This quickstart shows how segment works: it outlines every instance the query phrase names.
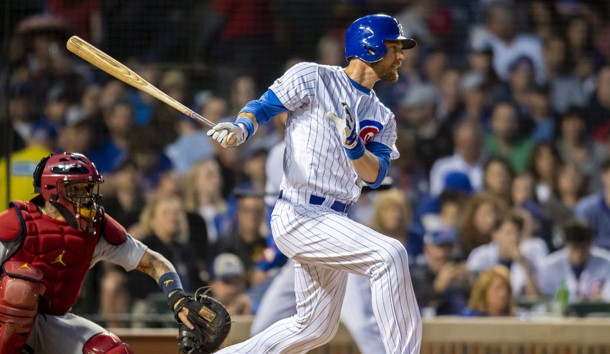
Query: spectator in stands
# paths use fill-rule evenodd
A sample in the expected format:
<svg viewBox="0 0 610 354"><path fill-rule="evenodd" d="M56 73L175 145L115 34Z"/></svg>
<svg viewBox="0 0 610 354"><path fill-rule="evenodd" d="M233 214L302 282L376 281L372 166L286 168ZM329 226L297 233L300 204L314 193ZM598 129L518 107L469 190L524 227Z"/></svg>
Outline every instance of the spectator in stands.
<svg viewBox="0 0 610 354"><path fill-rule="evenodd" d="M489 120L488 94L487 92L488 84L484 75L475 71L470 71L462 75L459 85L459 90L461 103L461 107L452 120L459 122L463 120L477 122L484 130L488 130Z"/></svg>
<svg viewBox="0 0 610 354"><path fill-rule="evenodd" d="M481 47L489 46L493 51L493 65L496 72L501 79L505 81L508 79L509 66L518 58L522 56L526 56L530 58L533 64L533 70L537 83L542 84L545 80L540 39L534 36L517 32L517 23L512 5L508 2L502 1L491 1L486 8L484 28L473 31L472 38L472 46Z"/></svg>
<svg viewBox="0 0 610 354"><path fill-rule="evenodd" d="M457 234L454 228L440 225L437 230L429 230L424 237L424 254L417 258L410 271L418 304L420 309L433 308L436 315L455 315L461 313L466 306L469 292L469 279L464 262L457 262L452 259L457 241Z"/></svg>
<svg viewBox="0 0 610 354"><path fill-rule="evenodd" d="M483 191L487 192L503 200L507 204L511 204L510 197L512 181L514 177L514 172L507 159L497 156L491 156L486 162L483 168Z"/></svg>
<svg viewBox="0 0 610 354"><path fill-rule="evenodd" d="M423 197L428 195L429 191L429 181L428 174L424 167L423 163L415 151L415 132L409 129L398 127L398 134L402 138L397 140L396 145L397 149L401 155L400 159L394 161L390 167L389 176L391 176L396 187L402 191L407 201L413 205L417 205Z"/></svg>
<svg viewBox="0 0 610 354"><path fill-rule="evenodd" d="M220 301L231 315L252 315L252 306L248 297L245 293L248 285L243 264L239 257L231 253L221 253L215 257L210 273L211 275L211 296Z"/></svg>
<svg viewBox="0 0 610 354"><path fill-rule="evenodd" d="M141 239L138 234L129 228L138 223L140 215L145 205L145 201L141 183L141 174L133 160L127 159L119 165L114 175L113 182L113 188L117 191L113 196L104 198L104 206L106 211L111 215L116 215L115 219L122 225L136 238Z"/></svg>
<svg viewBox="0 0 610 354"><path fill-rule="evenodd" d="M367 222L372 229L391 237L401 241L408 251L412 251L410 255L415 256L421 253L421 239L417 240L417 236L409 232L412 218L412 211L410 206L406 201L403 194L397 189L394 188L376 193L371 219Z"/></svg>
<svg viewBox="0 0 610 354"><path fill-rule="evenodd" d="M95 44L101 43L103 38L103 22L100 10L100 0L95 0L79 1L74 3L58 0L49 0L44 2L49 13L62 18L69 23L75 34Z"/></svg>
<svg viewBox="0 0 610 354"><path fill-rule="evenodd" d="M462 316L471 317L487 317L510 316L514 315L514 305L511 295L512 291L512 287L508 269L502 265L496 265L481 272L474 283L468 303L468 307L462 312Z"/></svg>
<svg viewBox="0 0 610 354"><path fill-rule="evenodd" d="M101 113L104 114L114 106L116 102L121 101L127 101L127 96L126 85L119 80L111 79L104 84L101 89L97 98L97 104Z"/></svg>
<svg viewBox="0 0 610 354"><path fill-rule="evenodd" d="M121 161L126 157L128 152L129 138L135 124L132 105L129 101L121 99L111 104L109 108L105 110L103 119L107 132L107 136L98 146L94 147L89 155L90 159L95 163L100 173L104 174L106 178L114 172Z"/></svg>
<svg viewBox="0 0 610 354"><path fill-rule="evenodd" d="M147 126L154 128L158 136L156 139L161 146L165 146L175 141L179 135L179 121L186 118L184 115L174 108L168 105L158 105L154 111ZM168 70L162 74L159 83L159 88L175 100L187 106L191 104L189 91L190 85L189 81L185 73L181 70Z"/></svg>
<svg viewBox="0 0 610 354"><path fill-rule="evenodd" d="M583 81L593 76L602 64L603 58L600 53L595 50L593 40L593 31L592 24L588 21L586 17L579 15L574 15L567 18L564 28L567 47L567 61L568 67L572 69L575 76Z"/></svg>
<svg viewBox="0 0 610 354"><path fill-rule="evenodd" d="M544 40L543 56L544 60L547 80L547 85L549 86L550 106L553 112L557 114L563 114L572 106L583 106L585 103L585 93L582 85L573 74L569 72L567 65L567 50L565 41L561 36L554 35Z"/></svg>
<svg viewBox="0 0 610 354"><path fill-rule="evenodd" d="M201 286L203 282L199 278L198 270L192 265L196 264L196 259L192 249L188 243L189 233L186 213L181 198L177 197L166 197L162 199L149 199L141 215L141 223L144 230L144 235L142 242L150 248L162 254L175 265L177 273L181 276L183 286L185 291L190 292ZM144 308L150 307L146 300L149 296L160 292L157 285L145 278L133 273L127 273L127 283L129 296L133 301L132 309L134 314L142 313Z"/></svg>
<svg viewBox="0 0 610 354"><path fill-rule="evenodd" d="M429 171L434 161L441 157L449 155L453 148L451 140L451 131L450 126L441 124L436 114L438 100L437 93L434 87L430 85L425 84L413 87L405 98L400 104L401 108L397 113L397 124L413 130L415 135L415 150L418 157L423 164L426 171Z"/></svg>
<svg viewBox="0 0 610 354"><path fill-rule="evenodd" d="M335 37L330 35L326 35L319 39L316 48L317 58L315 61L320 64L324 65L345 66L344 49L344 45L342 41Z"/></svg>
<svg viewBox="0 0 610 354"><path fill-rule="evenodd" d="M165 154L172 160L173 170L182 175L186 174L197 161L211 158L214 153L211 140L206 136L206 128L200 123L191 118L181 115L177 122L178 138L173 142L164 148ZM211 97L204 105L202 111L202 115L213 122L219 122L220 116L216 115L209 115L206 113L212 113L216 110L222 109L225 107L215 107L213 106L225 104L225 101L216 97ZM221 116L225 114L224 109Z"/></svg>
<svg viewBox="0 0 610 354"><path fill-rule="evenodd" d="M445 124L453 126L455 123L453 120L457 114L457 113L460 108L459 86L461 75L460 71L452 67L446 67L440 76L438 89L439 95L437 114L438 119Z"/></svg>
<svg viewBox="0 0 610 354"><path fill-rule="evenodd" d="M128 152L127 157L133 160L142 177L142 187L145 195L152 193L159 182L161 175L166 172L171 170L171 162L167 156L163 153L161 144L156 138L157 130L150 127L145 127L129 133Z"/></svg>
<svg viewBox="0 0 610 354"><path fill-rule="evenodd" d="M559 154L562 160L576 165L585 177L591 190L596 190L599 186L598 174L600 165L605 155L604 148L592 140L587 132L586 112L579 108L570 108L561 118L559 134L556 144Z"/></svg>
<svg viewBox="0 0 610 354"><path fill-rule="evenodd" d="M71 103L68 90L64 84L60 83L51 87L46 96L43 111L44 119L48 120L50 123L58 128L65 124L66 116Z"/></svg>
<svg viewBox="0 0 610 354"><path fill-rule="evenodd" d="M552 196L555 187L557 171L562 162L561 158L554 144L550 141L544 141L536 144L533 149L528 164L527 170L531 175L534 180L535 186L535 199L541 203L545 202Z"/></svg>
<svg viewBox="0 0 610 354"><path fill-rule="evenodd" d="M183 285L186 291L191 291L199 287L203 283L199 278L196 268L192 266L196 261L191 248L186 242L189 236L187 220L182 201L178 196L159 198L152 198L147 202L140 216L140 223L143 230L143 236L141 240L150 248L162 254L171 259L182 279ZM100 312L104 315L126 314L131 305L134 315L150 312L146 309L153 306L151 301L155 298L157 294L161 294L160 299L166 299L154 282L131 273L126 273L119 267L107 266L101 281ZM125 323L120 320L112 320L107 325L125 327ZM144 326L137 317L134 326Z"/></svg>
<svg viewBox="0 0 610 354"><path fill-rule="evenodd" d="M209 159L213 155L213 151L211 143L197 122L187 117L181 116L176 123L177 127L178 135L177 139L172 143L165 146L163 150L165 155L170 159L174 171L182 175L186 174L197 161L205 159Z"/></svg>
<svg viewBox="0 0 610 354"><path fill-rule="evenodd" d="M610 65L606 65L599 70L596 83L595 90L587 106L588 107L587 116L587 130L597 141L605 141L609 133L610 135Z"/></svg>
<svg viewBox="0 0 610 354"><path fill-rule="evenodd" d="M419 199L411 227L412 233L418 237L411 236L411 240L422 240L426 230L437 229L439 224L448 227L456 227L460 218L463 204L474 192L467 175L462 172L450 172L445 177L444 185L441 193L437 196L426 196ZM421 253L422 250L420 246L417 253ZM417 244L422 246L422 241Z"/></svg>
<svg viewBox="0 0 610 354"><path fill-rule="evenodd" d="M430 29L429 22L435 6L437 5L424 0L417 0L411 2L398 13L396 14L396 18L400 23L409 24L408 28L410 32L409 34L412 35L422 43L427 46L433 47L435 43L435 38Z"/></svg>
<svg viewBox="0 0 610 354"><path fill-rule="evenodd" d="M214 0L211 4L211 13L214 17L213 21L218 24L218 36L214 36L215 40L210 44L211 56L220 67L227 68L246 68L253 73L257 81L265 82L271 70L270 63L273 63L273 27L272 0L260 0L241 2L230 2L219 0Z"/></svg>
<svg viewBox="0 0 610 354"><path fill-rule="evenodd" d="M82 111L82 116L89 118L96 118L100 117L101 121L101 115L100 98L102 90L101 86L94 83L90 83L84 88L80 98L80 105L79 107Z"/></svg>
<svg viewBox="0 0 610 354"><path fill-rule="evenodd" d="M58 151L77 151L88 152L93 144L93 134L92 130L94 124L93 119L89 118L81 111L81 112L74 110L68 112L65 124L60 128L57 141Z"/></svg>
<svg viewBox="0 0 610 354"><path fill-rule="evenodd" d="M160 104L160 103L157 99L141 90L130 88L128 94L134 108L136 123L139 127L148 124L151 118ZM159 86L160 71L158 65L151 63L144 63L139 62L129 65L145 80L155 86ZM165 92L172 96L173 92Z"/></svg>
<svg viewBox="0 0 610 354"><path fill-rule="evenodd" d="M529 31L530 33L544 41L553 36L559 25L560 18L555 7L555 3L544 0L533 0L528 2L527 7L527 16Z"/></svg>
<svg viewBox="0 0 610 354"><path fill-rule="evenodd" d="M556 123L556 117L551 113L549 98L549 87L545 85L546 86L538 86L529 92L526 102L527 113L531 119L531 121L528 120L526 125L533 125L531 128L531 138L536 142L552 141L555 137Z"/></svg>
<svg viewBox="0 0 610 354"><path fill-rule="evenodd" d="M536 221L532 212L528 208L516 207L511 209L511 212L515 214L523 220L523 230L520 237L519 247L521 252L526 259L532 260L532 265L535 274L537 270L541 261L549 252L549 246L550 240L544 239L537 234L535 229Z"/></svg>
<svg viewBox="0 0 610 354"><path fill-rule="evenodd" d="M534 65L531 59L526 56L521 56L512 61L508 68L508 76L506 81L496 86L490 93L490 97L492 104L503 102L511 102L517 110L517 114L521 123L520 126L524 126L523 121L528 113L530 101L530 94L533 90L535 86L534 73Z"/></svg>
<svg viewBox="0 0 610 354"><path fill-rule="evenodd" d="M459 247L460 256L466 258L474 248L487 244L492 241L492 233L498 220L504 213L508 206L503 200L492 194L481 192L471 197L464 206L464 210L458 225Z"/></svg>
<svg viewBox="0 0 610 354"><path fill-rule="evenodd" d="M606 157L600 165L600 174L602 187L600 191L596 193L579 200L575 208L575 216L580 219L585 221L593 231L593 244L610 250L610 157Z"/></svg>
<svg viewBox="0 0 610 354"><path fill-rule="evenodd" d="M522 235L524 231L524 219L518 214L513 212L509 212L500 217L495 223L491 242L477 247L469 254L466 266L469 272L476 274L480 273L487 269L499 264L507 267L510 271L510 276L513 297L518 298L522 296L534 297L538 296L540 292L537 284L536 271L534 263L535 259L528 259L522 251L520 246Z"/></svg>
<svg viewBox="0 0 610 354"><path fill-rule="evenodd" d="M244 265L248 282L251 286L264 280L260 278L255 279L253 275L255 272L255 264L257 260L261 259L262 253L266 246L266 232L263 226L265 221L266 209L263 199L264 195L263 191L250 190L236 191L236 197L238 201L235 230L221 237L215 246L215 255L227 252L232 253L238 256Z"/></svg>
<svg viewBox="0 0 610 354"><path fill-rule="evenodd" d="M502 156L508 159L513 170L519 173L525 170L534 144L531 139L520 134L519 129L519 120L516 108L512 103L502 102L495 105L492 111L491 122L491 131L485 139L485 147L491 156Z"/></svg>
<svg viewBox="0 0 610 354"><path fill-rule="evenodd" d="M440 48L434 48L427 52L422 55L422 60L421 64L422 68L422 73L425 78L427 83L435 87L436 88L440 88L442 78L444 73L447 68L448 62L448 56L445 50Z"/></svg>
<svg viewBox="0 0 610 354"><path fill-rule="evenodd" d="M488 87L493 87L500 83L500 79L494 69L493 64L493 50L486 44L482 43L477 45L471 45L468 52L467 59L467 63L468 73L475 73L482 76Z"/></svg>
<svg viewBox="0 0 610 354"><path fill-rule="evenodd" d="M554 183L555 187L550 198L543 204L546 214L551 216L553 225L553 234L552 243L548 245L551 250L556 250L564 246L563 232L562 232L565 222L574 218L574 209L578 201L586 195L586 185L585 180L582 174L574 164L570 163L564 163L556 169L555 176L556 182Z"/></svg>
<svg viewBox="0 0 610 354"><path fill-rule="evenodd" d="M196 212L188 210L186 212L188 228L189 232L188 243L196 257L197 262L194 267L199 271L199 278L206 283L209 279L208 267L211 263L211 259L213 251L209 245L208 241L207 228L206 222L201 215ZM184 202L185 191L184 184L184 176L179 175L172 171L168 171L161 174L158 184L153 193L149 194L147 198L155 198L159 199L179 197Z"/></svg>
<svg viewBox="0 0 610 354"><path fill-rule="evenodd" d="M268 154L269 153L267 149L260 141L249 145L244 152L242 158L243 172L245 179L237 188L242 189L247 189L264 190L266 179L266 171L265 166Z"/></svg>
<svg viewBox="0 0 610 354"><path fill-rule="evenodd" d="M526 172L516 176L512 184L511 193L512 207L524 210L532 220L531 233L542 239L549 244L551 243L552 233L552 220L540 203L537 198L535 190L535 181L531 174Z"/></svg>
<svg viewBox="0 0 610 354"><path fill-rule="evenodd" d="M230 218L230 212L226 201L222 194L223 182L219 165L214 159L203 160L194 165L187 176L185 190L185 205L188 210L199 214L205 220L208 238L208 243L212 246L224 235L229 232L232 226Z"/></svg>
<svg viewBox="0 0 610 354"><path fill-rule="evenodd" d="M468 177L473 189L478 191L482 188L483 180L483 164L484 154L482 149L483 143L483 132L478 121L464 120L458 124L453 132L454 148L454 155L441 158L435 161L430 172L430 194L437 195L441 193L444 180L448 173L453 172L464 172Z"/></svg>
<svg viewBox="0 0 610 354"><path fill-rule="evenodd" d="M14 142L8 148L10 153L24 148L27 140L31 134L33 124L35 120L36 108L32 100L32 91L30 83L24 82L25 83L14 84L8 88L8 118L9 122L2 121L2 131L10 132L10 141ZM4 144L1 151L6 152Z"/></svg>
<svg viewBox="0 0 610 354"><path fill-rule="evenodd" d="M415 223L423 220L430 215L435 215L439 213L441 205L441 200L444 193L457 194L464 197L470 196L475 192L466 173L457 171L453 171L446 174L443 181L443 185L441 188L441 193L438 195L434 195L422 197L418 202L415 217Z"/></svg>
<svg viewBox="0 0 610 354"><path fill-rule="evenodd" d="M18 200L22 200L26 201L31 199L35 196L32 184L32 176L36 167L42 158L48 156L52 152L56 133L55 128L48 122L44 120L40 120L33 124L31 133L27 140L24 148L14 152L9 156L9 182L6 178L7 164L7 160L4 156L0 157L0 211L6 210L9 201ZM6 194L7 181L10 187L8 197Z"/></svg>
<svg viewBox="0 0 610 354"><path fill-rule="evenodd" d="M569 303L575 303L586 301L610 301L610 262L610 254L606 251L594 246L593 241L595 237L593 230L585 223L573 220L564 224L565 247L547 256L541 263L538 279L542 293L549 297L553 297L560 286L565 282L569 292Z"/></svg>

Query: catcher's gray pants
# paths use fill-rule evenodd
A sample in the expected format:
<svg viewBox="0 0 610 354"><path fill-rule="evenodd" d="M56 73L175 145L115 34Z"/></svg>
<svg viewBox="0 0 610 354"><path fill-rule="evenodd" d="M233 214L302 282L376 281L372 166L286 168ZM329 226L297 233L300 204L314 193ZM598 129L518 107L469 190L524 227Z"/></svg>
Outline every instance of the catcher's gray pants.
<svg viewBox="0 0 610 354"><path fill-rule="evenodd" d="M44 315L38 314L35 319L35 326L27 341L27 345L34 350L34 354L82 354L85 342L96 334L107 331L105 329L91 321L71 313L68 313L62 316Z"/></svg>
<svg viewBox="0 0 610 354"><path fill-rule="evenodd" d="M341 321L349 330L361 353L384 353L385 351L378 327L373 314L370 285L367 277L350 274L347 281L346 292L340 316ZM251 328L251 335L254 336L281 319L289 317L296 314L296 299L294 291L294 281L295 277L294 262L289 260L282 268L264 294Z"/></svg>

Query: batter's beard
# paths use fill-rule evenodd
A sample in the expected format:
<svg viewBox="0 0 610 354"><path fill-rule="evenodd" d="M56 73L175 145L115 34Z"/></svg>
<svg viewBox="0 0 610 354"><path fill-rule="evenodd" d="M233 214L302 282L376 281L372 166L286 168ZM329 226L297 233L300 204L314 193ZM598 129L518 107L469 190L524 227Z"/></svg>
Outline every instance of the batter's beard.
<svg viewBox="0 0 610 354"><path fill-rule="evenodd" d="M381 62L376 62L378 63L372 63L371 66L372 68L380 79L382 81L392 83L398 81L399 76L396 70L391 67L384 67Z"/></svg>

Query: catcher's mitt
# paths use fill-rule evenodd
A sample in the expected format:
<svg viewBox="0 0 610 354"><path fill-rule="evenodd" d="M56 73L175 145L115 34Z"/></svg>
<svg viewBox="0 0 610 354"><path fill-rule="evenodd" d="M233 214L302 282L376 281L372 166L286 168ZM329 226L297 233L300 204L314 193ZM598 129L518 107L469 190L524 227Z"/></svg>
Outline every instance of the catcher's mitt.
<svg viewBox="0 0 610 354"><path fill-rule="evenodd" d="M229 333L231 326L231 322L230 315L221 303L215 299L206 295L206 288L200 288L195 293L194 297L187 295L183 295L174 311L177 315L184 306L188 309L188 320L196 327L192 330L183 324L179 324L179 336L178 341L181 354L210 354L217 350Z"/></svg>

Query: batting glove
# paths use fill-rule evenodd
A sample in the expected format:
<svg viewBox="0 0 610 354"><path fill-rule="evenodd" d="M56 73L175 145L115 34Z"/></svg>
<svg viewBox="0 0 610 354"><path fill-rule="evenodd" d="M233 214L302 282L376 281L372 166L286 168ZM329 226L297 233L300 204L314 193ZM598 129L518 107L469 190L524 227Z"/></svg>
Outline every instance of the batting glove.
<svg viewBox="0 0 610 354"><path fill-rule="evenodd" d="M333 112L328 112L327 117L335 124L348 157L353 160L360 158L365 152L364 144L358 134L355 120L348 103L340 102L344 110L344 118L339 117Z"/></svg>
<svg viewBox="0 0 610 354"><path fill-rule="evenodd" d="M228 122L222 122L224 123L219 123L207 132L208 136L219 142L222 147L234 147L240 145L247 140L248 132L245 127L241 124L232 123Z"/></svg>

